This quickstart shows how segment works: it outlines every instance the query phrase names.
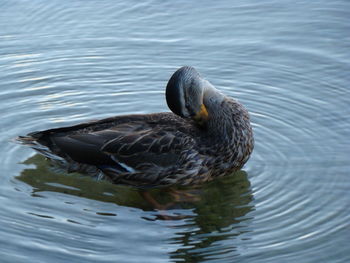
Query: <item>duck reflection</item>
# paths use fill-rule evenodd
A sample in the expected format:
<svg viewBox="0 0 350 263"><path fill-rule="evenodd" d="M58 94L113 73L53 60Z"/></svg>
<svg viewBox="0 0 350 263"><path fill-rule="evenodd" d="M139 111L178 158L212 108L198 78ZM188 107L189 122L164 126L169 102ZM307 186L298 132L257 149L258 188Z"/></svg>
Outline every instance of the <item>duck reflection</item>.
<svg viewBox="0 0 350 263"><path fill-rule="evenodd" d="M179 260L189 262L205 259L201 251L207 251L214 243L226 240L230 240L246 231L242 225L249 218L247 214L253 209L251 202L253 198L246 172L240 171L231 176L220 178L196 187L181 187L165 189L154 189L140 194L139 190L125 186L114 185L108 182L102 181L97 182L91 178L77 174L67 175L56 171L50 165L45 158L37 154L28 159L23 163L32 166L23 170L17 178L33 187L32 195L40 198L42 192L53 191L87 198L105 202L111 202L121 206L133 207L152 212L143 219L149 220L183 220L180 224L173 224L169 221L169 226L180 230L170 241L171 244L176 244L181 247L170 255L175 261Z"/></svg>

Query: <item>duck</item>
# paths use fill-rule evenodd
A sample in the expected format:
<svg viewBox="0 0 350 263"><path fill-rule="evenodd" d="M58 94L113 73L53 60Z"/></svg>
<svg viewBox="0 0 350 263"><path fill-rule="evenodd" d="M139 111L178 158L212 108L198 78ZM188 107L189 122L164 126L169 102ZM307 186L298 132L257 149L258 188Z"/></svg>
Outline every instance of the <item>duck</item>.
<svg viewBox="0 0 350 263"><path fill-rule="evenodd" d="M218 177L229 175L242 168L249 158L254 148L254 138L249 113L241 103L219 91L192 66L183 66L174 72L167 84L165 94L167 104L171 112L122 115L78 124L71 126L32 132L24 136L17 137L17 141L32 148L69 173L76 172L106 180L113 183L144 188L163 187L175 185L186 186L204 183Z"/></svg>

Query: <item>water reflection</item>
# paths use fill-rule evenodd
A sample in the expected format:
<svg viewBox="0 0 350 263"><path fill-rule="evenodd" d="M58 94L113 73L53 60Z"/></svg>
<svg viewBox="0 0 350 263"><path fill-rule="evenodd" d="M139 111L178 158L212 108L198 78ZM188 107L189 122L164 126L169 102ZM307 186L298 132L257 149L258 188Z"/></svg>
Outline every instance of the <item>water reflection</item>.
<svg viewBox="0 0 350 263"><path fill-rule="evenodd" d="M239 236L248 231L247 226L249 217L248 213L254 208L251 203L253 196L250 190L250 183L247 177L247 172L241 171L232 176L213 181L202 188L200 195L200 200L193 205L186 207L189 209L194 208L195 216L187 220L185 225L181 225L176 238L174 238L174 243L182 244L182 248L171 254L171 257L177 261L194 262L201 262L209 259L219 259L223 260L224 258L232 260L232 257L238 255L236 250L235 241ZM241 239L245 239L241 235Z"/></svg>
<svg viewBox="0 0 350 263"><path fill-rule="evenodd" d="M96 182L92 179L78 174L67 175L56 172L46 159L39 155L34 155L23 163L31 166L22 171L17 178L33 187L32 196L37 197L45 197L44 192L58 192L105 202L111 202L117 205L141 209L139 216L148 222L152 221L163 226L162 221L167 220L165 226L173 229L175 233L167 242L179 248L169 254L174 261L196 262L211 257L229 257L236 253L234 240L247 231L247 225L249 221L248 213L254 208L251 202L253 198L250 188L250 183L247 177L247 172L239 171L235 175L215 180L209 183L195 187L180 187L168 189L154 189L147 192L154 201L152 202L142 197L138 190L123 186L113 185L107 182L100 181ZM124 211L118 208L111 212L96 212L96 216L117 216ZM154 202L161 206L162 210L154 209Z"/></svg>

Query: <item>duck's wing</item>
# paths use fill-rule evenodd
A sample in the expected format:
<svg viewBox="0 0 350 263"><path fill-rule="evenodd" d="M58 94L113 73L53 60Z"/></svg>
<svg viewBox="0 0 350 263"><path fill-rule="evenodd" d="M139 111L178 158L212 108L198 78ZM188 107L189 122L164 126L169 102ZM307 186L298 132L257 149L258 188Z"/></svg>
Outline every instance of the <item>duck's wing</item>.
<svg viewBox="0 0 350 263"><path fill-rule="evenodd" d="M176 165L179 161L182 152L186 149L191 149L194 142L192 138L183 127L182 119L175 117L170 113L162 115L144 115L144 117L136 116L135 118L129 117L123 120L117 120L105 122L102 121L62 128L49 130L33 134L32 135L39 143L48 147L51 152L65 159L71 159L76 162L96 166L105 172L114 176L124 173L137 173L151 170L158 171Z"/></svg>
<svg viewBox="0 0 350 263"><path fill-rule="evenodd" d="M164 127L160 126L161 127L148 127L141 130L129 133L120 133L113 139L109 140L101 147L101 151L111 156L116 161L122 162L126 165L131 167L135 170L141 170L154 165L162 167L173 165L177 162L180 154L186 148L192 146L188 143L192 140L185 134L174 129L170 129L164 130Z"/></svg>
<svg viewBox="0 0 350 263"><path fill-rule="evenodd" d="M100 168L114 183L124 183L141 187L155 185L166 184L170 182L161 178L173 173L177 173L178 169L195 160L187 160L187 156L193 155L195 142L189 134L177 130L172 127L160 127L151 127L130 133L121 134L114 139L108 141L101 147L101 151L107 155L126 171L125 173L121 172L119 168L114 165L99 166Z"/></svg>
<svg viewBox="0 0 350 263"><path fill-rule="evenodd" d="M114 163L109 156L101 152L100 149L105 142L116 137L116 131L110 132L109 129L128 123L131 124L135 122L144 122L155 117L148 115L126 115L124 116L120 116L82 123L76 125L45 130L33 132L25 136L21 136L17 137L17 141L23 144L31 147L50 159L56 160L69 159L76 162L93 165ZM161 119L162 115L167 116L171 113L164 113L162 114L158 114L155 118Z"/></svg>

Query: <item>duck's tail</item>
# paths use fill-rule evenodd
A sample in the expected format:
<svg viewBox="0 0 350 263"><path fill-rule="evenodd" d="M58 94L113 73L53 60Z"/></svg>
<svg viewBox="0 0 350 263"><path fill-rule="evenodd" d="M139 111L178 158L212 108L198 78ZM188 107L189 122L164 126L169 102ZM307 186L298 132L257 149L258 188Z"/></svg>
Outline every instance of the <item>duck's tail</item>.
<svg viewBox="0 0 350 263"><path fill-rule="evenodd" d="M53 153L52 152L48 147L40 143L36 138L29 135L25 136L19 136L14 139L14 141L20 144L31 147L39 153L48 158L57 162L64 162L64 159L61 157Z"/></svg>
<svg viewBox="0 0 350 263"><path fill-rule="evenodd" d="M33 137L28 135L26 136L19 136L15 138L14 137L14 141L20 144L32 147L33 146L37 144L37 140Z"/></svg>
<svg viewBox="0 0 350 263"><path fill-rule="evenodd" d="M35 133L33 137L31 133L25 136L19 136L14 139L15 142L30 147L45 157L55 164L60 168L68 172L68 173L77 172L92 176L97 178L95 179L101 179L101 174L100 170L96 167L86 164L76 162L67 156L64 158L52 151L49 146L44 145L46 141L40 140L42 134L36 134Z"/></svg>

